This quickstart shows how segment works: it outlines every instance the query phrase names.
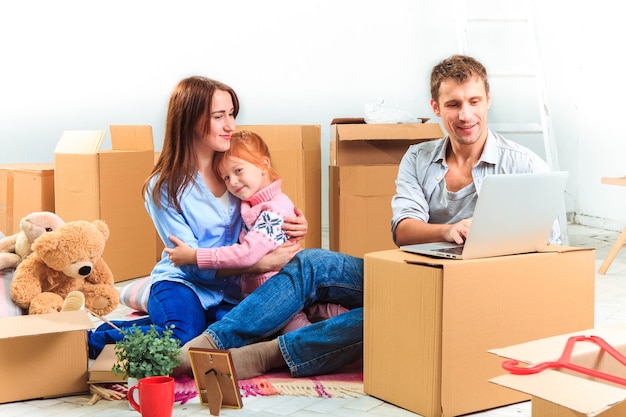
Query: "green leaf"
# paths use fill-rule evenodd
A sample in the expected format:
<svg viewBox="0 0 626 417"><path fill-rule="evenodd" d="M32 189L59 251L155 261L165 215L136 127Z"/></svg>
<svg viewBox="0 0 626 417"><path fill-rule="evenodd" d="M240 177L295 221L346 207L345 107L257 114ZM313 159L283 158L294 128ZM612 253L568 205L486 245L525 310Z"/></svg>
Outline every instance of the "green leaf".
<svg viewBox="0 0 626 417"><path fill-rule="evenodd" d="M113 365L112 370L115 374L124 374L128 377L133 377L138 379L149 376L170 375L173 369L182 363L180 341L172 337L174 325L166 327L162 332L158 331L156 325L150 325L149 329L144 333L140 327L134 326L119 330L123 335L123 339L115 343L114 350L118 361Z"/></svg>

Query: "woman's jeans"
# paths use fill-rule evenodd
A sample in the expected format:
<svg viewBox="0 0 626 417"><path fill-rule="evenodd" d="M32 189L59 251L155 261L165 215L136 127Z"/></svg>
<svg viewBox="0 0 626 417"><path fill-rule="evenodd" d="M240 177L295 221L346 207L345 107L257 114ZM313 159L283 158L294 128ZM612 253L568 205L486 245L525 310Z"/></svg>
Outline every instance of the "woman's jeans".
<svg viewBox="0 0 626 417"><path fill-rule="evenodd" d="M277 274L273 276L221 319L208 327L207 332L215 341L220 350L239 347L265 340L273 336L291 320L298 312L316 302L330 302L340 304L351 310L332 318L293 331L277 338L281 351L293 377L330 373L361 358L363 353L363 259L321 249L308 249L300 252Z"/></svg>
<svg viewBox="0 0 626 417"><path fill-rule="evenodd" d="M149 317L144 317L134 320L127 320L113 321L112 323L118 327L125 328L137 326L144 332L149 330L150 326L154 324L159 332L173 325L173 336L181 341L182 345L205 331L208 325L222 318L235 305L224 302L205 311L196 294L187 286L178 282L160 281L152 285L148 302ZM123 339L123 334L107 323L103 323L94 331L88 331L89 354L91 358L97 357L105 345L115 343Z"/></svg>

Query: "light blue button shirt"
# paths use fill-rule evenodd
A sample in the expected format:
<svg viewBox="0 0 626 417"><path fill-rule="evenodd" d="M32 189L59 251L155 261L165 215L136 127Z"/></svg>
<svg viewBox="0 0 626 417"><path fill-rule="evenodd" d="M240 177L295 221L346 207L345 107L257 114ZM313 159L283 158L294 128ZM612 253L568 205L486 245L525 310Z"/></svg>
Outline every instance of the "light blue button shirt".
<svg viewBox="0 0 626 417"><path fill-rule="evenodd" d="M394 241L397 226L402 219L410 218L428 222L430 218L429 202L437 190L441 186L448 169L445 159L445 153L449 140L449 136L439 140L424 142L410 146L400 162L396 183L396 193L392 199L392 218L391 227ZM484 176L495 174L542 172L549 171L549 166L536 154L529 149L507 139L495 132L489 130L487 139L481 157L472 170L473 183L479 195ZM560 243L560 231L556 220L549 240L553 243ZM453 218L455 213L449 213L449 219Z"/></svg>
<svg viewBox="0 0 626 417"><path fill-rule="evenodd" d="M240 200L229 194L228 202L226 206L213 195L198 173L194 184L189 185L180 198L182 212L178 213L175 208L169 207L165 193L161 197L162 208L157 207L150 197L145 199L145 206L154 223L160 237L168 248L174 246L167 236L174 235L193 248L226 246L237 243L242 223L240 212ZM235 303L242 299L238 276L226 277L216 277L216 270L199 268L195 265L176 267L168 260L164 253L161 259L154 268L151 274L152 283L163 280L167 280L184 283L195 291L205 309L216 305L224 300ZM150 194L156 178L152 178L148 189Z"/></svg>

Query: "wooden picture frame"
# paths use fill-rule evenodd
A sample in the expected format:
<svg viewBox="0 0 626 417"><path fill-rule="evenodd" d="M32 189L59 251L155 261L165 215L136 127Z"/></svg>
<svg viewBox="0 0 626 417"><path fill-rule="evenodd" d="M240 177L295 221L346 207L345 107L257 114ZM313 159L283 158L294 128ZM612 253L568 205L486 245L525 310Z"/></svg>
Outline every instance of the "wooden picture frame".
<svg viewBox="0 0 626 417"><path fill-rule="evenodd" d="M218 350L199 348L190 348L188 352L201 404L208 406L211 414L215 416L219 416L219 412L222 407L233 408L242 408L243 406L237 378L235 372L230 352L226 350Z"/></svg>

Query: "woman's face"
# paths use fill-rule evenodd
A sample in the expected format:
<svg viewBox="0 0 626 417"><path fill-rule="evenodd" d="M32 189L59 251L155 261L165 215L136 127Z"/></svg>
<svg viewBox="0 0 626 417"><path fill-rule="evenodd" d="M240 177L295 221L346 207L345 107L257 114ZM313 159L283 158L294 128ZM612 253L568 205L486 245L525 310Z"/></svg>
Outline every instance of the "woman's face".
<svg viewBox="0 0 626 417"><path fill-rule="evenodd" d="M215 152L224 152L230 148L230 143L231 135L235 128L234 106L231 95L227 92L222 90L216 90L213 95L211 107L211 112L209 116L209 131L205 132L206 121L207 115L203 116L198 120L195 130L195 140L200 142L202 146L206 146Z"/></svg>

